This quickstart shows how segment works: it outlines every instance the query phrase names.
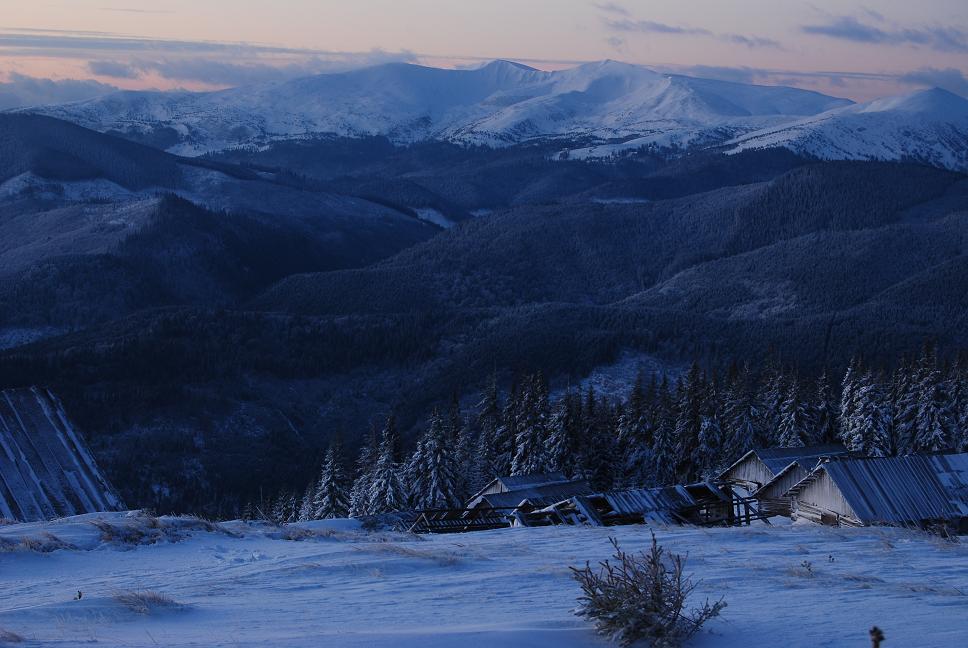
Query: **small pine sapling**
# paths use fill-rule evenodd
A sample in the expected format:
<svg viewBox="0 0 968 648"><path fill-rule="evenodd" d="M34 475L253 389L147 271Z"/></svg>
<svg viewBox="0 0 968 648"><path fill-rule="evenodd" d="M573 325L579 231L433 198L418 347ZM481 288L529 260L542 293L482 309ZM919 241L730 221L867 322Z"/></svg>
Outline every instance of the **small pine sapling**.
<svg viewBox="0 0 968 648"><path fill-rule="evenodd" d="M699 631L705 622L719 615L726 604L723 598L713 604L708 601L690 611L686 610L687 599L697 586L684 572L685 557L677 554L666 554L652 533L651 549L636 556L622 551L616 539L609 539L614 548L613 561L606 560L600 563L600 570L594 571L587 562L582 569L570 567L582 590L576 614L593 621L599 634L616 641L622 646L630 646L641 640L646 640L654 648L678 648Z"/></svg>

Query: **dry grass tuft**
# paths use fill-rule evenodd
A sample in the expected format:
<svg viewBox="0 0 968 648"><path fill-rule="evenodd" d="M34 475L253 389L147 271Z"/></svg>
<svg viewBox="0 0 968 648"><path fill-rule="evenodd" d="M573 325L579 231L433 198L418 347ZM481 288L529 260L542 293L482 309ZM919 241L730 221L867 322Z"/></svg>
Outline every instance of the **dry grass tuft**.
<svg viewBox="0 0 968 648"><path fill-rule="evenodd" d="M437 551L413 548L405 545L388 543L384 544L369 545L364 547L354 547L355 550L364 552L390 554L407 558L412 558L432 561L440 566L453 566L458 564L462 561L462 557L455 552L443 551Z"/></svg>
<svg viewBox="0 0 968 648"><path fill-rule="evenodd" d="M124 591L116 592L113 596L114 600L123 606L132 611L139 614L149 614L155 611L162 610L180 609L184 607L166 595L150 590L143 590L141 591Z"/></svg>
<svg viewBox="0 0 968 648"><path fill-rule="evenodd" d="M0 628L0 645L18 644L24 641L23 637L11 631Z"/></svg>

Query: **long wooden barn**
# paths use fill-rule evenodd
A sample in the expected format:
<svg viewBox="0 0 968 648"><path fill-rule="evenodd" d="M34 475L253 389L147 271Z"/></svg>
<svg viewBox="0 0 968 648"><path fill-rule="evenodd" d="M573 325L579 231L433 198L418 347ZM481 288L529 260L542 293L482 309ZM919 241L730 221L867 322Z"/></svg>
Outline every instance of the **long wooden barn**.
<svg viewBox="0 0 968 648"><path fill-rule="evenodd" d="M849 451L841 444L825 444L801 447L765 448L751 450L730 466L717 477L717 481L724 482L743 489L752 494L774 480L779 474L795 463L798 471L802 471L801 477L814 468L819 460L826 457L845 456Z"/></svg>
<svg viewBox="0 0 968 648"><path fill-rule="evenodd" d="M968 453L877 458L832 460L821 463L788 491L794 517L828 525L859 526L883 525L928 528L943 526L957 533L968 533Z"/></svg>

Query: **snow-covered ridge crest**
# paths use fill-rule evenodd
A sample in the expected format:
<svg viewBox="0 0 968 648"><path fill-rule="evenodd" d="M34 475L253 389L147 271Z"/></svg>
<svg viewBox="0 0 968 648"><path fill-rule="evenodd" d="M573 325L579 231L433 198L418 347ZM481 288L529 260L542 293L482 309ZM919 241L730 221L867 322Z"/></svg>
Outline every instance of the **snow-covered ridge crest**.
<svg viewBox="0 0 968 648"><path fill-rule="evenodd" d="M781 147L821 159L882 160L911 160L958 170L968 170L968 100L938 87L902 96L879 99L870 102L842 107L784 125L764 129L739 137L728 143L729 152Z"/></svg>
<svg viewBox="0 0 968 648"><path fill-rule="evenodd" d="M603 142L618 138L658 138L656 142L715 141L847 105L851 102L800 89L750 85L660 73L644 67L610 60L549 73L508 61L495 61L474 70L441 69L402 63L392 63L358 70L206 93L122 92L89 101L32 109L101 131L163 133L171 142L168 151L192 155L242 145L257 145L276 140L334 134L344 136L382 135L402 143L433 139L498 146L539 138L587 139Z"/></svg>

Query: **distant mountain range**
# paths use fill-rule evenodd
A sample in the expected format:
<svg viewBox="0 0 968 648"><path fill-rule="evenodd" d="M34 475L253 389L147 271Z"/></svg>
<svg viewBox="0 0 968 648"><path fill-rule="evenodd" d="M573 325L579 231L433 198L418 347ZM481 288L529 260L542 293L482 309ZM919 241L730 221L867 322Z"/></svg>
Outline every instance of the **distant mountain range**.
<svg viewBox="0 0 968 648"><path fill-rule="evenodd" d="M331 136L353 137L384 136L397 144L431 140L499 146L552 139L561 141L561 154L573 157L604 157L640 149L676 152L729 145L730 150L783 147L823 159L913 160L954 169L968 169L968 100L938 89L856 105L849 101L795 88L753 85L659 73L644 67L612 61L592 63L561 71L546 72L508 61L495 61L475 70L454 70L395 63L358 70L205 93L125 91L88 101L29 109L101 131L119 134L175 153L192 156L238 147L259 147L282 140Z"/></svg>

